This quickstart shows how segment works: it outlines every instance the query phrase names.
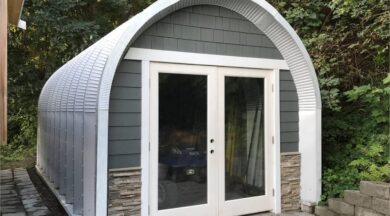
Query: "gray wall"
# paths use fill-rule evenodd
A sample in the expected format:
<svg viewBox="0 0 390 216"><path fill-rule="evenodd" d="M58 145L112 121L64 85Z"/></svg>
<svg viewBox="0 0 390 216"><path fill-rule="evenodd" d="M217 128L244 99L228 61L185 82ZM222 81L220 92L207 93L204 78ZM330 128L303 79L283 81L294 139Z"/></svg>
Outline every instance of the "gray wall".
<svg viewBox="0 0 390 216"><path fill-rule="evenodd" d="M109 168L115 168L139 166L140 162L141 114L141 61L133 61L123 60L119 66L114 77L110 98L109 117L109 129L108 136L109 142L108 151L109 157L108 162Z"/></svg>
<svg viewBox="0 0 390 216"><path fill-rule="evenodd" d="M175 12L154 24L147 30L134 42L133 47L177 51L237 56L265 58L282 59L281 55L272 42L257 27L240 15L232 11L216 6L206 6L202 5L183 9Z"/></svg>
<svg viewBox="0 0 390 216"><path fill-rule="evenodd" d="M281 148L281 152L294 152L298 151L299 131L298 98L297 91L290 71L286 70L282 70L280 73L280 130Z"/></svg>
<svg viewBox="0 0 390 216"><path fill-rule="evenodd" d="M196 6L177 11L154 24L135 41L132 47L212 54L262 58L282 59L281 55L271 41L251 23L237 13L215 6ZM140 166L140 140L141 132L140 128L141 96L141 62L135 61L123 60L117 70L114 80L110 100L109 129L109 168L117 168ZM281 92L281 152L298 152L298 104L296 88L289 71L282 71L280 76Z"/></svg>

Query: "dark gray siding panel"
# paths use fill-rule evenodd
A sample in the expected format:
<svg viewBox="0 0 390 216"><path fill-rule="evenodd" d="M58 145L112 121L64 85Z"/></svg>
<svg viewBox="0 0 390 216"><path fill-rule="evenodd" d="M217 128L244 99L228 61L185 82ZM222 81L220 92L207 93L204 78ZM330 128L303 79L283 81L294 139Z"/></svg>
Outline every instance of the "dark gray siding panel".
<svg viewBox="0 0 390 216"><path fill-rule="evenodd" d="M109 155L121 155L134 154L138 154L140 153L141 141L139 140L119 140L115 141L110 141L110 150ZM130 145L133 148L129 148Z"/></svg>
<svg viewBox="0 0 390 216"><path fill-rule="evenodd" d="M118 78L116 80L115 78L112 85L116 87L127 87L134 88L132 87L139 88L141 87L141 74L124 73L122 72L120 73L116 73L116 75L114 75Z"/></svg>
<svg viewBox="0 0 390 216"><path fill-rule="evenodd" d="M127 73L137 74L141 74L141 62L135 61L131 61L123 60L118 67L116 72L118 73L122 72Z"/></svg>
<svg viewBox="0 0 390 216"><path fill-rule="evenodd" d="M110 108L109 106L110 112L115 113L115 112L124 113L128 112L132 113L137 112L135 113L140 113L141 111L141 101L137 99L135 100L126 100L118 99L114 99L110 101Z"/></svg>
<svg viewBox="0 0 390 216"><path fill-rule="evenodd" d="M109 138L110 141L115 140L138 140L140 139L140 135L141 129L140 131L140 126L122 127L118 127L110 126L109 129L109 134L111 135Z"/></svg>
<svg viewBox="0 0 390 216"><path fill-rule="evenodd" d="M188 52L237 56L263 58L282 59L281 55L277 49L267 36L242 16L234 12L220 7L207 5L201 5L180 10L171 14L154 24L137 38L132 47Z"/></svg>
<svg viewBox="0 0 390 216"><path fill-rule="evenodd" d="M109 125L113 127L124 126L128 127L137 126L141 126L141 117L140 113L111 113L110 116L109 121Z"/></svg>
<svg viewBox="0 0 390 216"><path fill-rule="evenodd" d="M111 92L111 99L134 100L140 100L141 98L141 88L129 87L112 87Z"/></svg>
<svg viewBox="0 0 390 216"><path fill-rule="evenodd" d="M109 160L108 165L110 169L115 168L119 168L136 167L140 166L140 155L139 153L137 154L132 154L114 155L109 155Z"/></svg>
<svg viewBox="0 0 390 216"><path fill-rule="evenodd" d="M294 152L298 151L299 133L299 127L298 100L297 91L290 72L291 71L283 70L280 73L280 116L281 126L280 130L281 146L281 152Z"/></svg>
<svg viewBox="0 0 390 216"><path fill-rule="evenodd" d="M110 98L109 127L108 137L109 141L108 151L109 159L109 168L120 168L136 166L140 166L141 118L141 61L135 61L123 60L117 69L113 82Z"/></svg>

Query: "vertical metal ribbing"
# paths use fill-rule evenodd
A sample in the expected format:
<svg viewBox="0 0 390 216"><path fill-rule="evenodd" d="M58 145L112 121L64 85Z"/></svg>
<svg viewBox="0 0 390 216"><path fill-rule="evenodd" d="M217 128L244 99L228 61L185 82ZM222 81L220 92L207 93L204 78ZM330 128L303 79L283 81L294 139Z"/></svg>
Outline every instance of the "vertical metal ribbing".
<svg viewBox="0 0 390 216"><path fill-rule="evenodd" d="M66 141L67 149L66 147L67 155L66 161L67 165L67 169L66 174L67 174L66 191L66 198L65 196L66 203L74 204L75 200L75 180L76 182L75 171L76 169L80 169L82 168L75 163L75 152L77 151L75 147L75 128L74 103L77 86L80 79L81 74L78 69L79 69L82 62L80 59L84 58L87 54L87 49L77 56L72 60L74 66L69 71L67 82L67 90L68 91L64 92L66 98L63 105L66 112L66 119L67 123L66 128Z"/></svg>
<svg viewBox="0 0 390 216"><path fill-rule="evenodd" d="M52 106L51 107L53 113L54 123L54 133L53 154L54 158L53 162L54 170L53 175L54 173L54 183L55 187L59 189L60 185L60 153L61 155L60 148L60 127L61 123L60 120L59 99L61 90L63 83L63 79L66 73L65 72L65 67L59 72L59 76L55 89L54 94L51 101Z"/></svg>
<svg viewBox="0 0 390 216"><path fill-rule="evenodd" d="M73 204L74 200L74 119L73 112L66 112L66 122L67 120L66 129L67 133L66 134L66 155L67 153L66 162L67 165L66 170L66 180L67 178L66 184L65 199L66 203L71 204Z"/></svg>
<svg viewBox="0 0 390 216"><path fill-rule="evenodd" d="M92 135L96 133L96 112L97 94L101 76L101 72L104 69L105 63L114 44L106 42L106 38L104 38L95 46L99 46L98 56L94 59L93 66L90 71L84 94L83 106L84 118L84 143L83 166L84 164L83 178L85 179L83 187L83 214L87 216L92 215L96 215L95 208L95 203L96 195L95 197L96 185L96 136Z"/></svg>
<svg viewBox="0 0 390 216"><path fill-rule="evenodd" d="M72 170L73 174L73 178L72 187L74 189L67 192L72 193L73 197L69 197L68 200L73 203L73 210L75 214L82 214L83 206L83 162L82 158L83 148L83 116L82 111L76 105L77 97L81 97L78 94L78 90L82 84L82 76L84 72L87 65L87 60L93 56L95 49L94 47L91 47L84 51L83 51L79 58L75 59L75 64L77 64L76 70L72 71L72 83L70 89L70 94L68 94L67 107L68 112L67 119L70 125L68 129L72 128L72 131L66 130L69 134L68 139L73 134L72 140L74 145L71 146L73 159L70 163L73 163Z"/></svg>
<svg viewBox="0 0 390 216"><path fill-rule="evenodd" d="M69 121L68 122L67 102L71 84L73 76L73 72L76 68L75 59L68 63L70 64L66 70L66 75L63 81L64 85L62 90L60 99L61 103L60 102L61 120L61 138L60 142L63 147L61 150L63 156L59 159L62 161L62 167L60 167L61 171L61 176L62 180L60 188L60 193L64 194L66 203L70 203L73 202L73 156L73 146L72 148L73 140L70 124L74 123Z"/></svg>
<svg viewBox="0 0 390 216"><path fill-rule="evenodd" d="M47 139L48 139L47 145L48 149L47 155L48 175L49 179L54 183L55 182L55 178L54 157L55 145L54 147L55 139L55 121L52 100L54 96L55 98L55 89L58 82L59 76L60 78L60 73L56 73L52 75L53 79L52 80L49 84L47 102L47 114L48 120L47 118L48 128L47 126L48 135Z"/></svg>
<svg viewBox="0 0 390 216"><path fill-rule="evenodd" d="M75 214L82 214L83 204L83 160L82 162L83 154L83 113L81 112L73 112L74 118L74 191L73 206L73 210Z"/></svg>
<svg viewBox="0 0 390 216"><path fill-rule="evenodd" d="M283 56L286 60L289 65L296 86L299 99L299 110L311 110L316 108L316 101L315 92L313 92L314 85L312 80L308 74L310 74L308 66L304 59L301 53L297 44L289 37L285 30L275 23L271 24L265 30L265 31L273 41L280 51Z"/></svg>
<svg viewBox="0 0 390 216"><path fill-rule="evenodd" d="M55 130L55 124L54 126L55 121L54 119L52 105L51 101L54 96L55 89L60 72L52 75L53 79L48 87L49 87L49 92L47 102L48 132L48 151L47 155L48 163L47 162L48 168L48 176L50 181L53 182L55 178L54 173L54 158L53 154L54 150L54 143L55 133L54 128Z"/></svg>
<svg viewBox="0 0 390 216"><path fill-rule="evenodd" d="M56 107L60 114L60 138L59 136L60 144L60 159L59 157L60 163L59 169L60 173L59 175L60 180L60 184L59 191L61 195L67 196L67 185L68 185L67 181L69 181L69 177L67 173L68 159L68 150L67 144L68 146L67 137L67 113L66 111L67 93L69 90L71 79L71 71L75 69L74 66L75 64L73 59L69 63L68 67L64 68L64 77L62 78L61 87L57 101L57 105Z"/></svg>
<svg viewBox="0 0 390 216"><path fill-rule="evenodd" d="M99 65L99 58L105 58L105 56L101 54L104 47L100 45L105 43L103 38L100 42L95 45L96 46L94 54L96 54L89 59L89 67L85 68L84 79L81 80L83 81L82 88L78 89L78 94L84 99L76 102L82 104L83 120L83 154L82 156L83 170L82 174L83 178L83 193L82 195L83 199L82 204L83 202L83 215L95 215L95 192L95 176L96 155L94 138L95 136L91 135L96 131L95 122L96 116L95 118L96 109L91 109L89 110L87 105L89 101L96 104L97 98L97 94L92 92L97 92L97 88L94 89L93 86L96 81L95 73L103 68L103 65Z"/></svg>
<svg viewBox="0 0 390 216"><path fill-rule="evenodd" d="M49 117L48 112L46 109L43 113L44 117L44 137L43 136L44 142L44 148L43 150L44 158L43 158L45 166L44 167L44 172L48 178L49 174L49 169L48 165L49 159L48 153L49 149L49 136L50 138L49 131Z"/></svg>
<svg viewBox="0 0 390 216"><path fill-rule="evenodd" d="M38 160L39 160L40 165L39 169L43 172L45 172L46 168L45 156L46 158L45 152L46 148L45 143L46 139L46 123L45 125L46 119L46 112L45 114L46 106L45 102L47 97L47 95L46 97L48 91L47 90L48 83L46 83L43 88L39 97L38 104L38 110L40 118L39 117L38 123L38 127L39 129L38 134L40 138L39 139L37 144L39 147L40 152Z"/></svg>
<svg viewBox="0 0 390 216"><path fill-rule="evenodd" d="M59 192L62 196L64 194L63 191L63 181L64 181L62 173L63 161L63 150L64 146L62 144L62 129L61 127L64 122L62 118L61 117L61 111L60 107L61 103L61 94L63 91L64 85L64 81L66 77L67 71L67 67L64 67L60 80L57 86L56 96L54 101L55 107L54 105L55 110L56 126L55 132L56 130L56 162L55 166L56 170L57 182Z"/></svg>
<svg viewBox="0 0 390 216"><path fill-rule="evenodd" d="M103 39L86 51L86 57L81 59L79 70L82 71L79 81L75 90L74 105L74 127L75 125L74 138L75 143L74 150L74 162L75 168L74 179L74 200L73 209L75 214L84 214L84 196L87 196L84 192L84 182L90 180L88 179L84 179L84 173L86 168L84 162L84 154L85 136L87 136L84 131L84 110L83 105L85 98L85 93L90 75L92 71L93 66L100 52L101 47L100 49L99 45ZM89 137L93 134L88 134Z"/></svg>

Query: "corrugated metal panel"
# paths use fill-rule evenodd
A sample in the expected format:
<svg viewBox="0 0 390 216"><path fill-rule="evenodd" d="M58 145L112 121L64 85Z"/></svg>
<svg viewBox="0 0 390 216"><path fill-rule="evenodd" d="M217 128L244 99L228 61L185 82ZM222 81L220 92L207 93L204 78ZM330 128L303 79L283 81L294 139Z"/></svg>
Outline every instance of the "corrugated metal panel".
<svg viewBox="0 0 390 216"><path fill-rule="evenodd" d="M310 68L308 67L303 55L294 41L290 38L285 29L275 23L268 26L265 32L269 34L272 39L276 44L280 44L278 48L284 57L288 64L290 68L296 86L298 91L299 105L300 110L312 110L321 104L318 100L319 96L317 98L315 93L319 94L320 93L312 90L318 89L318 84L316 79L316 77L314 81L311 76Z"/></svg>

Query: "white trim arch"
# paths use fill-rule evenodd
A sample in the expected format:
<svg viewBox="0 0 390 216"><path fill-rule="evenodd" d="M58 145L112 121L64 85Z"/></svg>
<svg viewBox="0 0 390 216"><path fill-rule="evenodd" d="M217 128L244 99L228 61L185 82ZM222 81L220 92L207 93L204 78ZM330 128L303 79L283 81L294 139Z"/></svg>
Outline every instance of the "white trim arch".
<svg viewBox="0 0 390 216"><path fill-rule="evenodd" d="M112 83L116 69L132 42L148 27L168 14L185 7L203 4L215 5L232 10L240 14L256 25L276 46L287 63L293 77L297 90L299 102L299 150L301 154L301 200L308 202L316 202L320 200L321 187L321 101L318 81L310 58L301 40L284 18L268 3L264 0L160 0L149 7L123 24L60 68L52 78L50 78L42 91L39 103L40 120L46 124L40 124L39 135L39 156L44 158L38 158L38 165L43 171L49 167L46 160L47 154L51 154L41 147L47 148L50 144L50 134L43 129L50 126L50 118L61 121L57 114L61 111L66 112L71 120L67 117L66 121L71 121L71 127L74 131L92 124L96 125L94 139L85 140L85 136L74 134L75 140L80 137L83 142L71 141L74 148L81 144L81 149L89 149L96 152L96 158L85 152L81 155L84 167L90 171L84 172L84 178L95 178L90 170L96 170L96 184L92 187L87 183L80 189L92 195L94 204L84 196L84 214L107 215L107 194L108 124L109 99ZM57 85L62 82L66 82L60 91L55 91ZM61 136L67 136L68 130L58 130ZM57 176L49 171L50 179L57 179ZM53 100L57 102L56 106L52 106ZM90 120L93 115L95 120ZM75 87L74 82L79 83ZM75 113L69 115L70 111Z"/></svg>

